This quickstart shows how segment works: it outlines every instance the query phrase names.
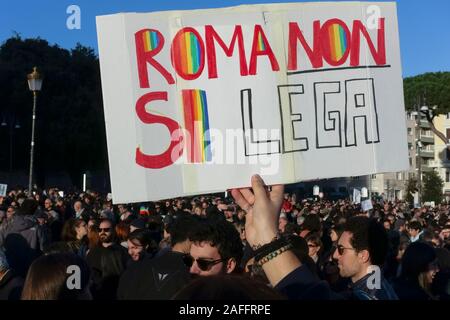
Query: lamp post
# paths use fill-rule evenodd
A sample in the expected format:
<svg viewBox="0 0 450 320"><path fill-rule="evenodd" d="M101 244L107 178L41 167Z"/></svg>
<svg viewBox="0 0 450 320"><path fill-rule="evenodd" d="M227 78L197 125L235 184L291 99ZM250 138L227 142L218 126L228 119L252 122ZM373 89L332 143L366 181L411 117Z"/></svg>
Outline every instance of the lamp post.
<svg viewBox="0 0 450 320"><path fill-rule="evenodd" d="M41 76L38 72L35 66L32 73L27 75L28 80L29 90L33 92L33 100L32 123L31 145L30 152L30 169L29 174L28 195L31 196L32 192L33 168L34 155L35 133L35 126L36 114L37 94L41 89L43 80Z"/></svg>

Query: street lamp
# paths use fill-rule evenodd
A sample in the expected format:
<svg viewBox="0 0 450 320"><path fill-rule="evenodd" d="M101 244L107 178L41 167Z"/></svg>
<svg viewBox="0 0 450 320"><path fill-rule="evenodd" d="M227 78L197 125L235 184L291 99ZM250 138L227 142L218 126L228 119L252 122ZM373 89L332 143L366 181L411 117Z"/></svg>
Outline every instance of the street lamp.
<svg viewBox="0 0 450 320"><path fill-rule="evenodd" d="M30 197L32 194L32 190L33 168L34 148L35 134L36 107L37 99L37 94L41 89L43 80L41 76L38 72L35 66L32 73L27 75L28 80L29 90L33 92L33 100L32 123L31 147L30 152L30 165L29 178L28 191Z"/></svg>

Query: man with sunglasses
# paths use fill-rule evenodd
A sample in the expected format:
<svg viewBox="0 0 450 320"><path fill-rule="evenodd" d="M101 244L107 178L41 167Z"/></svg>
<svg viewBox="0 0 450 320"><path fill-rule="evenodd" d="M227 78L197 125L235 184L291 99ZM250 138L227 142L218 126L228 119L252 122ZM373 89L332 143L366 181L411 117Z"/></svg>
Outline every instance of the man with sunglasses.
<svg viewBox="0 0 450 320"><path fill-rule="evenodd" d="M319 281L295 255L291 250L292 246L277 237L277 223L281 208L283 197L284 185L275 185L269 190L260 176L254 175L251 181L252 189L247 188L233 189L231 193L237 204L247 212L246 219L246 236L250 245L268 255L258 261L273 287L283 293L290 299L316 300L349 298L364 299L397 299L395 293L381 276L379 290L377 283L366 281L373 275L368 273L373 265L381 265L384 260L388 246L387 237L382 225L378 224L366 217L355 217L350 219L346 225L343 234L338 241L338 249L334 257L338 259L341 276L350 277L353 283L352 289L352 295L344 297L333 292L326 281Z"/></svg>
<svg viewBox="0 0 450 320"><path fill-rule="evenodd" d="M344 226L344 231L339 239L333 258L337 260L341 277L350 278L352 282L350 286L351 290L348 297L353 299L368 300L397 300L398 298L390 284L384 278L381 273L381 268L384 263L388 250L389 245L387 234L382 224L376 221L363 216L357 216L349 219Z"/></svg>
<svg viewBox="0 0 450 320"><path fill-rule="evenodd" d="M243 255L243 245L239 233L233 225L228 221L209 219L203 219L200 223L197 229L190 237L192 244L190 250L190 254L186 255L183 260L190 269L190 273L195 276L206 276L222 274L229 274L237 271L239 265Z"/></svg>
<svg viewBox="0 0 450 320"><path fill-rule="evenodd" d="M114 229L114 225L112 221L107 219L102 219L98 228L100 245L91 249L85 259L92 270L93 285L92 292L94 299L107 300L115 299L118 285L119 279L126 267L129 256L125 248L117 243Z"/></svg>

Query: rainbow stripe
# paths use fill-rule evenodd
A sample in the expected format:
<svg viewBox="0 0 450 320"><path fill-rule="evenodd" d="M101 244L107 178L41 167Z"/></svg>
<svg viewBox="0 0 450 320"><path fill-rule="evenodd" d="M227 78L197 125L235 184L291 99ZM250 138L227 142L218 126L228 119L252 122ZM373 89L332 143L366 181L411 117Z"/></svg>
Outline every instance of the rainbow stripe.
<svg viewBox="0 0 450 320"><path fill-rule="evenodd" d="M176 42L177 52L180 56L181 65L181 71L185 74L195 74L199 71L201 63L202 53L198 37L192 32L188 31L182 34L176 38Z"/></svg>
<svg viewBox="0 0 450 320"><path fill-rule="evenodd" d="M328 29L331 59L336 62L342 59L348 47L346 35L344 28L338 24L331 24Z"/></svg>
<svg viewBox="0 0 450 320"><path fill-rule="evenodd" d="M266 48L263 36L262 37L262 33L259 33L257 45L257 50L260 51L265 51L266 49Z"/></svg>
<svg viewBox="0 0 450 320"><path fill-rule="evenodd" d="M211 151L209 147L210 143L208 109L206 95L206 91L195 89L197 90L183 90L182 93L184 112L184 121L185 127L189 134L189 139L187 139L188 146L187 147L187 155L190 163L200 163L212 160Z"/></svg>
<svg viewBox="0 0 450 320"><path fill-rule="evenodd" d="M146 31L142 33L144 48L145 52L149 52L157 48L160 42L159 36L157 32L156 31L146 30Z"/></svg>

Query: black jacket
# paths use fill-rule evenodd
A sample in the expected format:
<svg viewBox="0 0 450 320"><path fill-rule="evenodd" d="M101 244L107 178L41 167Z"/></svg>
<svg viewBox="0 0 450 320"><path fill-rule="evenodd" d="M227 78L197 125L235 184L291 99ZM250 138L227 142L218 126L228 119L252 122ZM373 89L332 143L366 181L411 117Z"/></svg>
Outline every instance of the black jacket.
<svg viewBox="0 0 450 320"><path fill-rule="evenodd" d="M396 300L397 296L385 279L381 279L381 288L379 289L370 290L366 285L367 279L370 275L368 275L357 282L351 285L350 290L347 294L341 294L332 291L329 285L326 281L321 281L314 277L310 270L303 263L303 265L294 270L290 273L277 284L275 288L289 299L310 300L367 300Z"/></svg>
<svg viewBox="0 0 450 320"><path fill-rule="evenodd" d="M400 300L431 300L431 298L419 285L418 281L414 281L400 277L395 279L393 283L393 287Z"/></svg>
<svg viewBox="0 0 450 320"><path fill-rule="evenodd" d="M20 300L23 286L24 282L23 278L20 277L13 271L9 269L0 281L0 300Z"/></svg>
<svg viewBox="0 0 450 320"><path fill-rule="evenodd" d="M183 254L174 251L170 251L156 258L142 261L142 262L131 267L123 274L120 280L118 292L118 300L166 300L172 298L175 293L189 282L190 277L189 270L183 262L182 258Z"/></svg>

